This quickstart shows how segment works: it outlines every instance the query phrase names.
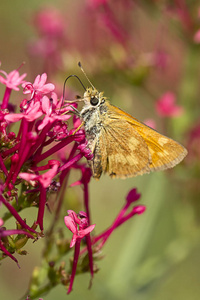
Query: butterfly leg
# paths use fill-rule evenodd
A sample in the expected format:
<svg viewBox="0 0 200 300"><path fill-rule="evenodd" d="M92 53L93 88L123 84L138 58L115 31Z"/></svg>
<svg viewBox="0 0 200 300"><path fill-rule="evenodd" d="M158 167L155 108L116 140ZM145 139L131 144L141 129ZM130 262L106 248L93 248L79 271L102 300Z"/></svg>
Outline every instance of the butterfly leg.
<svg viewBox="0 0 200 300"><path fill-rule="evenodd" d="M72 135L75 135L80 128L84 125L84 122L82 122L75 130Z"/></svg>
<svg viewBox="0 0 200 300"><path fill-rule="evenodd" d="M72 109L72 113L73 113L79 117L80 117L80 113L73 105L69 105Z"/></svg>

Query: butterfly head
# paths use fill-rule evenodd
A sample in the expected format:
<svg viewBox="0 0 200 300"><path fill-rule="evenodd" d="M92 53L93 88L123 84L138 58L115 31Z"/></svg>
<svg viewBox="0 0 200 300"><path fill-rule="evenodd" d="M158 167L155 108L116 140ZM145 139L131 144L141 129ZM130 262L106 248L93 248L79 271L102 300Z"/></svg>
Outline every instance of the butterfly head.
<svg viewBox="0 0 200 300"><path fill-rule="evenodd" d="M104 103L105 103L106 98L103 96L103 92L98 92L98 90L91 88L87 88L84 94L84 98L85 106L90 107L94 107L94 108L99 106Z"/></svg>

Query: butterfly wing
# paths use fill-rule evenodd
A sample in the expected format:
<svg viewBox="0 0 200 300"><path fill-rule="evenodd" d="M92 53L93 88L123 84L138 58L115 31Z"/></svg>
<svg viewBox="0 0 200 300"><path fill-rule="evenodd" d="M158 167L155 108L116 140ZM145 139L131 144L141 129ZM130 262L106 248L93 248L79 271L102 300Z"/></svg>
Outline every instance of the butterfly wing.
<svg viewBox="0 0 200 300"><path fill-rule="evenodd" d="M151 163L151 159L149 151L147 146L143 139L134 129L128 122L125 127L121 127L120 120L115 120L112 122L112 126L107 125L102 131L102 133L99 139L99 143L100 149L104 149L105 153L101 156L102 160L102 171L108 173L112 178L116 177L120 178L133 177L141 174L150 172L149 165Z"/></svg>
<svg viewBox="0 0 200 300"><path fill-rule="evenodd" d="M180 162L187 155L187 150L181 145L175 141L165 136L158 133L158 132L142 123L128 114L106 101L103 111L107 112L101 116L101 128L100 133L90 140L90 148L94 155L93 160L89 162L94 178L99 179L102 173L102 172L107 173L112 177L122 178L131 177L148 173L151 171L160 170L171 168Z"/></svg>
<svg viewBox="0 0 200 300"><path fill-rule="evenodd" d="M151 162L149 166L152 172L153 171L158 170L162 170L173 167L182 161L183 159L187 154L187 150L181 145L177 142L165 136L160 134L156 131L142 124L138 129L139 134L144 138L150 152L151 156Z"/></svg>
<svg viewBox="0 0 200 300"><path fill-rule="evenodd" d="M173 167L181 161L187 154L187 150L181 145L177 142L159 133L155 130L140 122L134 118L130 115L124 112L118 108L109 104L107 106L113 109L109 109L109 120L120 120L124 122L122 123L128 124L139 134L143 141L147 146L150 157L149 164L147 170L149 169L152 171L158 170L162 170ZM147 172L145 170L142 174Z"/></svg>
<svg viewBox="0 0 200 300"><path fill-rule="evenodd" d="M150 172L149 165L151 162L151 157L149 152L148 147L144 140L135 130L132 125L126 122L125 126L121 127L121 120L113 119L110 123L110 120L106 122L102 128L101 132L99 137L94 140L94 144L93 151L94 157L90 164L94 178L98 179L101 176L102 172L108 173L112 177L117 177L121 178L132 177L137 176L137 175Z"/></svg>

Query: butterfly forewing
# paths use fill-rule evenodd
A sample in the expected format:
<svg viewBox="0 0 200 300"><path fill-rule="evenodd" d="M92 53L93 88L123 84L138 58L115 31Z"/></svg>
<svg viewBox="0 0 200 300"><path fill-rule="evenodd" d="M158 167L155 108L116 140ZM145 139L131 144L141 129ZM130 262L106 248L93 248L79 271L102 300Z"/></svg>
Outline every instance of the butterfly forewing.
<svg viewBox="0 0 200 300"><path fill-rule="evenodd" d="M128 114L127 114L118 108L107 103L108 109L108 117L104 121L99 139L96 142L94 149L93 174L94 178L99 178L102 172L106 172L112 177L118 177L123 178L128 177L132 177L156 170L161 170L173 167L183 159L187 153L186 149L181 145L173 140L160 134L156 131L140 122Z"/></svg>
<svg viewBox="0 0 200 300"><path fill-rule="evenodd" d="M138 131L145 140L147 144L152 158L152 162L150 164L150 168L152 171L155 170L162 170L173 167L177 164L186 156L187 152L187 150L181 145L175 141L167 137L160 134L154 130L147 127L143 125L139 129L138 127Z"/></svg>

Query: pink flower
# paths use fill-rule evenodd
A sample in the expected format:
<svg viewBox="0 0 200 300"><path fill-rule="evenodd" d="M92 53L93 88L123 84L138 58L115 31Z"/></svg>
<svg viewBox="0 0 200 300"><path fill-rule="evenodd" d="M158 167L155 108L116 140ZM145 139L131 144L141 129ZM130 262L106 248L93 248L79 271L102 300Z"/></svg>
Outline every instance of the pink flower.
<svg viewBox="0 0 200 300"><path fill-rule="evenodd" d="M68 216L65 216L64 219L65 224L67 227L73 234L72 240L69 247L73 247L75 245L74 257L70 282L68 290L68 294L71 292L76 272L77 266L80 250L80 246L81 240L85 237L87 245L89 262L91 275L93 278L93 262L92 251L90 235L91 231L94 229L95 225L96 224L88 226L89 225L88 218L86 213L81 211L78 215L73 211L72 210L68 210Z"/></svg>
<svg viewBox="0 0 200 300"><path fill-rule="evenodd" d="M62 115L60 109L61 101L58 101L56 93L52 93L50 98L49 99L46 95L40 98L38 96L35 102L33 99L28 101L25 98L21 105L22 109L22 113L15 114L10 113L10 114L5 115L4 119L9 122L13 123L19 121L24 118L27 122L31 122L36 120L42 116L43 114L45 115L43 119L38 125L38 130L42 130L46 125L52 123L56 121L62 121L64 122L68 120L71 116L71 115L64 113L68 111L68 107L65 107L64 111L62 108Z"/></svg>
<svg viewBox="0 0 200 300"><path fill-rule="evenodd" d="M157 49L154 54L153 57L154 63L159 69L164 70L165 70L168 64L169 60L169 56L167 52L162 49Z"/></svg>
<svg viewBox="0 0 200 300"><path fill-rule="evenodd" d="M155 120L151 119L147 119L143 121L143 123L150 127L154 129L156 129L156 125Z"/></svg>
<svg viewBox="0 0 200 300"><path fill-rule="evenodd" d="M174 93L170 92L166 92L156 103L156 110L159 116L160 115L162 117L176 117L180 116L183 112L183 108L182 107L175 104L176 99Z"/></svg>
<svg viewBox="0 0 200 300"><path fill-rule="evenodd" d="M46 84L47 79L47 75L48 74L44 73L40 76L39 74L35 79L35 80L33 84L29 82L24 82L22 85L22 86L24 89L24 94L31 94L31 98L33 98L35 94L43 95L47 94L53 91L55 88L54 84L50 83Z"/></svg>
<svg viewBox="0 0 200 300"><path fill-rule="evenodd" d="M47 171L47 172L40 175L28 173L19 173L19 177L27 181L34 183L34 181L38 181L39 185L40 195L39 206L38 215L37 219L36 224L39 224L41 230L43 231L43 223L44 213L46 202L46 190L50 185L54 177L57 175L59 166L60 166L60 162L55 160L49 160L48 164L46 166L36 167L35 168L36 172L41 171L48 169L51 169Z"/></svg>
<svg viewBox="0 0 200 300"><path fill-rule="evenodd" d="M63 35L65 28L65 23L63 18L59 11L52 7L46 7L41 10L35 15L34 20L35 25L38 29L41 34L56 37L60 37Z"/></svg>
<svg viewBox="0 0 200 300"><path fill-rule="evenodd" d="M55 176L57 173L58 169L60 165L60 162L56 160L49 160L48 164L44 167L38 167L37 170L42 169L51 168L47 172L40 175L37 175L29 173L19 173L19 177L27 181L31 182L35 181L39 181L44 188L46 188L50 186L52 180Z"/></svg>
<svg viewBox="0 0 200 300"><path fill-rule="evenodd" d="M92 8L95 9L102 5L106 4L108 1L109 0L87 0L87 4Z"/></svg>
<svg viewBox="0 0 200 300"><path fill-rule="evenodd" d="M188 151L188 155L187 160L189 165L191 165L191 163L195 164L199 165L198 164L200 160L200 124L199 122L192 128L191 128L188 134L187 147Z"/></svg>
<svg viewBox="0 0 200 300"><path fill-rule="evenodd" d="M89 14L93 16L96 22L99 22L100 26L101 27L106 29L106 31L110 33L111 37L112 37L119 43L123 46L126 46L127 40L131 40L127 30L125 30L125 29L117 14L115 14L116 6L113 0L113 4L109 3L112 1L104 0L87 0L87 3ZM129 11L131 6L127 5L127 1L123 0L124 1L118 1L119 6L116 8L120 7L120 13L123 14Z"/></svg>
<svg viewBox="0 0 200 300"><path fill-rule="evenodd" d="M30 54L36 56L40 56L44 60L45 70L49 69L47 73L51 72L55 73L55 70L60 69L61 65L63 65L62 49L66 50L66 43L67 43L65 35L66 29L66 24L65 20L59 11L52 7L46 7L41 9L36 13L33 19L34 25L39 33L39 37L35 40L29 42L28 49Z"/></svg>
<svg viewBox="0 0 200 300"><path fill-rule="evenodd" d="M0 228L4 223L4 222L0 217Z"/></svg>
<svg viewBox="0 0 200 300"><path fill-rule="evenodd" d="M195 34L193 39L195 43L199 44L200 42L200 30L199 28Z"/></svg>
<svg viewBox="0 0 200 300"><path fill-rule="evenodd" d="M22 113L14 114L15 113L8 114L5 116L5 120L12 123L15 122L16 122L24 118L26 121L31 122L37 119L43 115L43 111L42 113L40 102L36 101L38 102L31 101L27 110Z"/></svg>
<svg viewBox="0 0 200 300"><path fill-rule="evenodd" d="M0 75L0 82L5 85L9 88L14 90L19 91L19 90L18 86L22 84L24 82L23 80L26 76L27 74L25 73L20 76L18 71L16 70L11 71L8 75L5 71L0 70L0 74L1 72L5 77L4 79L4 77Z"/></svg>
<svg viewBox="0 0 200 300"><path fill-rule="evenodd" d="M67 121L71 116L72 115L64 114L57 114L59 113L60 105L61 101L58 101L57 96L55 93L52 93L50 100L47 96L43 96L43 99L42 97L41 102L42 110L45 115L44 119L43 119L38 127L38 130L42 130L47 124L52 123L55 121Z"/></svg>
<svg viewBox="0 0 200 300"><path fill-rule="evenodd" d="M68 210L68 212L69 216L65 216L64 219L65 224L66 226L73 234L72 240L70 244L70 247L73 247L76 243L78 239L82 239L87 235L94 229L95 225L96 224L88 226L88 223L86 218L80 219L78 217L74 211L70 210Z"/></svg>

